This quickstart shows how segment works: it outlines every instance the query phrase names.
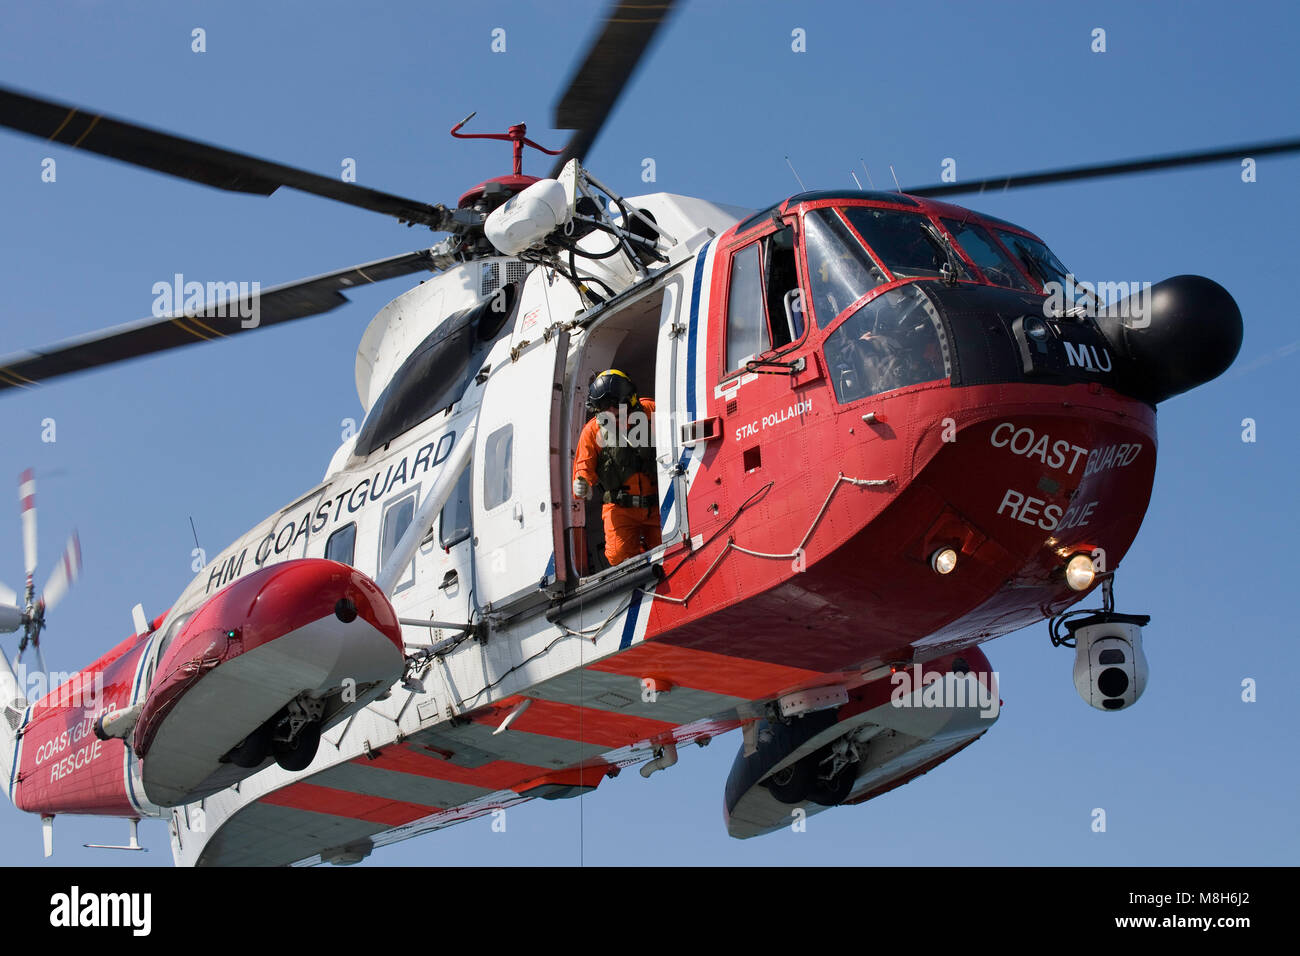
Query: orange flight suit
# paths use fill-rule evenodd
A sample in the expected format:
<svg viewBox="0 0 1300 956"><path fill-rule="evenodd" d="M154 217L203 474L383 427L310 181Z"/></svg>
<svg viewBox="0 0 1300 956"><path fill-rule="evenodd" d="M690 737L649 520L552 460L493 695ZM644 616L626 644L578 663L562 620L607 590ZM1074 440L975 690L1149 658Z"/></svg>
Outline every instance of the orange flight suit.
<svg viewBox="0 0 1300 956"><path fill-rule="evenodd" d="M601 506L605 533L605 554L612 567L661 543L661 526L656 498L653 506L640 508L624 507L608 501ZM597 461L601 448L600 430L598 416L594 416L584 427L579 438L574 463L573 478L583 477L594 488L597 482ZM629 478L625 486L628 493L637 496L656 497L656 488L651 476L637 472ZM639 407L648 416L653 417L655 406L653 399L638 399ZM614 493L619 489L605 489Z"/></svg>

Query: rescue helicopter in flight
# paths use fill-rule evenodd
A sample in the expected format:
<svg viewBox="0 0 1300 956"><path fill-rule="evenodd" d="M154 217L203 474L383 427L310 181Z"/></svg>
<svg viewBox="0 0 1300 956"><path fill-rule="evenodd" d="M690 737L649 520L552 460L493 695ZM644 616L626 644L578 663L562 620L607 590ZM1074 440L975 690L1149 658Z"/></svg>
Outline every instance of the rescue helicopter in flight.
<svg viewBox="0 0 1300 956"><path fill-rule="evenodd" d="M167 819L175 862L185 865L354 864L377 848L528 800L577 797L633 765L646 777L677 762L680 747L741 731L724 798L728 833L746 839L787 826L792 814L863 803L932 769L978 739L996 720L1000 699L984 642L1043 620L1074 654L1073 681L1083 700L1103 711L1131 707L1146 684L1140 615L1117 611L1111 582L1145 515L1155 474L1157 403L1218 377L1241 347L1242 317L1230 294L1207 277L1175 276L1132 298L1102 304L1031 230L947 202L946 196L1300 151L1299 140L904 190L801 192L756 211L668 193L624 197L582 162L672 4L619 0L557 104L554 127L576 131L545 178L523 173L527 129L452 135L509 141L513 169L470 188L453 207L416 201L164 133L13 90L0 89L0 126L220 189L268 196L284 186L446 233L436 245L244 296L180 302L173 314L0 359L0 389L28 387L80 371L330 312L357 286L432 272L377 313L357 347L356 386L366 419L332 454L321 480L214 556L163 614L135 612L136 630L62 686L28 701L22 664L81 565L74 537L41 597L35 591L35 475L21 476L26 590L0 593L0 630L23 632L16 661L0 660L0 751L8 798L44 821L47 854L57 814L116 816L137 821ZM1099 589L1100 609L1070 610Z"/></svg>

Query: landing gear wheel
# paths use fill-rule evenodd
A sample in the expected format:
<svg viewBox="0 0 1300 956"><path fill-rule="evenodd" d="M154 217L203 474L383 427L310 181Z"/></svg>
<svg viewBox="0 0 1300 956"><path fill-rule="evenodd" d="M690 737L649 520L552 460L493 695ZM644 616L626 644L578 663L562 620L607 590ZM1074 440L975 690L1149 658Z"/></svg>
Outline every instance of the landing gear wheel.
<svg viewBox="0 0 1300 956"><path fill-rule="evenodd" d="M230 762L241 768L250 769L260 766L271 753L273 727L269 721L259 727L228 752L227 757Z"/></svg>
<svg viewBox="0 0 1300 956"><path fill-rule="evenodd" d="M836 777L828 782L819 778L814 780L808 791L807 799L819 805L829 807L839 805L848 797L856 781L856 765L850 765L843 768Z"/></svg>
<svg viewBox="0 0 1300 956"><path fill-rule="evenodd" d="M809 790L813 782L813 767L805 757L773 774L763 783L778 801L791 805L800 803L807 799Z"/></svg>
<svg viewBox="0 0 1300 956"><path fill-rule="evenodd" d="M292 772L300 771L308 767L316 755L321 735L321 726L319 722L313 721L303 726L293 741L273 741L272 748L276 762L281 769Z"/></svg>

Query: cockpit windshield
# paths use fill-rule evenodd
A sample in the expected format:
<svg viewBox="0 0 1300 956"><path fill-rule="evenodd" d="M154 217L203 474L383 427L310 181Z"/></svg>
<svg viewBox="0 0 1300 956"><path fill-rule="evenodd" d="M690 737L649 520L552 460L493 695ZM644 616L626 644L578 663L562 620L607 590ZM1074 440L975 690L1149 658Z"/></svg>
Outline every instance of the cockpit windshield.
<svg viewBox="0 0 1300 956"><path fill-rule="evenodd" d="M995 229L997 236L1018 260L1032 278L1041 285L1046 294L1070 295L1073 299L1065 306L1090 305L1090 295L1086 288L1078 288L1075 278L1045 244L1027 236L1002 229Z"/></svg>
<svg viewBox="0 0 1300 956"><path fill-rule="evenodd" d="M804 215L804 241L808 267L808 290L817 324L825 329L874 289L898 279L939 278L949 273L958 280L978 280L968 263L974 263L988 283L1032 294L1037 283L1048 296L1065 294L1065 309L1091 304L1086 284L1081 290L1067 269L1043 242L994 222L981 221L968 213L966 218L942 217L942 229L929 217L918 212L875 206L849 205L814 209Z"/></svg>
<svg viewBox="0 0 1300 956"><path fill-rule="evenodd" d="M972 221L945 218L941 221L957 242L988 280L994 284L1024 291L1032 291L1032 287L1027 283L1013 262L992 238L984 227Z"/></svg>
<svg viewBox="0 0 1300 956"><path fill-rule="evenodd" d="M937 311L928 297L914 284L907 284L882 293L847 317L827 338L824 351L837 400L846 404L864 397L907 386L949 378L951 374L951 362L945 333Z"/></svg>

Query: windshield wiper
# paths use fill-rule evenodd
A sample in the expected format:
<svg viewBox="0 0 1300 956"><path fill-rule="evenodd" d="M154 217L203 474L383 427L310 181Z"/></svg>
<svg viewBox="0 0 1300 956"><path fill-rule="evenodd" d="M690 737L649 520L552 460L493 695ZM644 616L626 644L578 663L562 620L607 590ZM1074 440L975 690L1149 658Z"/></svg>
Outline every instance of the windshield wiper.
<svg viewBox="0 0 1300 956"><path fill-rule="evenodd" d="M1089 312L1089 300L1093 310L1100 308L1100 299L1087 288L1074 283L1068 273L1063 276L1061 272L1054 268L1050 270L1039 257L1017 242L1015 248L1022 262L1043 288L1045 294L1052 295L1049 285L1054 285L1059 290L1073 290L1074 294L1083 297L1084 302L1074 301L1063 303L1062 316L1075 316Z"/></svg>
<svg viewBox="0 0 1300 956"><path fill-rule="evenodd" d="M1050 280L1044 268L1034 255L1020 242L1015 242L1015 249L1022 263L1030 274L1040 285L1045 287Z"/></svg>
<svg viewBox="0 0 1300 956"><path fill-rule="evenodd" d="M952 244L945 235L930 223L923 221L921 224L925 235L936 251L944 258L947 269L946 273L941 270L941 279L948 284L955 285L959 276L964 275L965 270L961 267L959 258Z"/></svg>

